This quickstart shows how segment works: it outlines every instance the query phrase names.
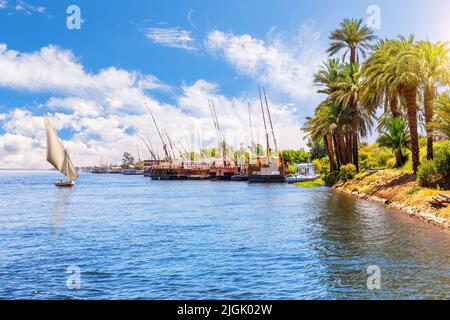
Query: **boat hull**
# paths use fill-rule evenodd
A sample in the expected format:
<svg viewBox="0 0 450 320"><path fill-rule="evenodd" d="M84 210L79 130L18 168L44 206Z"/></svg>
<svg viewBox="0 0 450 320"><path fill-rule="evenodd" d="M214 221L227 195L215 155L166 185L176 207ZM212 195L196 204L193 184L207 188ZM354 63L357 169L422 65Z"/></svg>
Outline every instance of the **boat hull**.
<svg viewBox="0 0 450 320"><path fill-rule="evenodd" d="M179 176L171 175L158 175L156 176L150 176L151 180L171 181L174 180L181 180Z"/></svg>
<svg viewBox="0 0 450 320"><path fill-rule="evenodd" d="M249 181L249 178L247 176L241 175L235 175L233 176L232 176L231 180L235 182L242 182Z"/></svg>
<svg viewBox="0 0 450 320"><path fill-rule="evenodd" d="M66 182L56 182L54 183L56 187L65 188L71 188L75 186L75 182L73 181L68 181Z"/></svg>

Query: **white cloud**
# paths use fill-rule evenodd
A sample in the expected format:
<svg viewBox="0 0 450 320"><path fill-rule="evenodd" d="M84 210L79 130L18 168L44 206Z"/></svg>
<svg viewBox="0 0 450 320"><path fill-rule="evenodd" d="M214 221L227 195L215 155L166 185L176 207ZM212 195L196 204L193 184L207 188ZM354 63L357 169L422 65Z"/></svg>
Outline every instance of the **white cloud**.
<svg viewBox="0 0 450 320"><path fill-rule="evenodd" d="M83 116L99 116L102 108L96 101L83 99L84 98L72 97L59 98L57 97L51 97L47 102L45 106L56 109L63 109L71 111L76 115Z"/></svg>
<svg viewBox="0 0 450 320"><path fill-rule="evenodd" d="M2 9L6 9L8 4L6 0L0 0L0 10Z"/></svg>
<svg viewBox="0 0 450 320"><path fill-rule="evenodd" d="M6 118L9 119L3 127L6 131L10 133L17 134L25 136L34 137L38 136L40 131L42 131L42 118L40 117L33 116L31 112L27 110L23 109L16 108L9 113Z"/></svg>
<svg viewBox="0 0 450 320"><path fill-rule="evenodd" d="M160 45L175 48L179 48L187 50L194 51L198 49L194 46L195 41L191 32L186 30L183 30L178 27L174 27L172 28L148 28L144 30L145 36L153 42Z"/></svg>
<svg viewBox="0 0 450 320"><path fill-rule="evenodd" d="M304 24L293 38L287 38L283 35L275 33L273 27L269 32L266 40L260 40L248 34L236 35L216 30L209 33L205 42L206 46L211 53L219 55L240 73L252 78L261 83L272 87L298 101L309 99L316 95L316 90L313 86L313 76L321 62L325 59L324 50L321 46L319 39L320 35L310 24Z"/></svg>
<svg viewBox="0 0 450 320"><path fill-rule="evenodd" d="M168 90L168 86L159 81L153 76L143 75L135 71L127 71L113 67L106 68L95 74L87 72L71 52L52 45L44 47L38 51L29 53L21 53L13 50L9 50L5 44L0 44L0 86L10 88L35 92L47 92L62 95L85 97L87 99L93 99L114 109L124 109L136 112L143 109L146 101L150 106L153 102L145 96L143 89Z"/></svg>
<svg viewBox="0 0 450 320"><path fill-rule="evenodd" d="M216 136L208 105L208 99L214 100L216 106L221 128L229 143L236 146L243 142L247 146L250 142L247 102L249 97L252 107L255 139L262 144L264 135L258 100L255 95L238 97L227 97L221 94L218 85L201 79L191 84L182 84L180 94L174 97L175 104L166 104L146 96L146 90L161 90L172 95L174 91L153 75L143 75L136 71L128 71L111 67L103 69L96 73L89 73L71 52L54 46L48 46L32 53L24 53L6 49L6 45L0 45L0 87L16 90L51 94L50 98L38 107L40 113L34 113L24 108L16 108L0 115L0 122L3 132L0 136L0 168L48 168L49 164L45 160L45 136L42 115L42 109L49 111L47 115L56 130L62 133L63 142L68 149L75 164L79 166L98 164L101 157L106 162L119 162L124 151L136 153L136 143L140 146L141 156L148 155L140 139L141 135L147 136L162 154L162 150L157 133L146 111L145 102L152 110L161 128L165 128L174 141L179 141L187 148L198 148L197 129L202 137L204 147L217 145ZM274 124L280 143L280 148L295 148L304 147L292 109L270 101Z"/></svg>
<svg viewBox="0 0 450 320"><path fill-rule="evenodd" d="M140 82L139 81L141 89L148 90L156 90L170 92L172 91L172 88L168 85L157 78L156 76L152 75L147 75L143 76Z"/></svg>
<svg viewBox="0 0 450 320"><path fill-rule="evenodd" d="M30 15L34 13L43 14L46 12L46 8L42 6L35 6L25 1L21 0L17 0L16 3L16 5L14 7L15 10L23 13L26 15Z"/></svg>

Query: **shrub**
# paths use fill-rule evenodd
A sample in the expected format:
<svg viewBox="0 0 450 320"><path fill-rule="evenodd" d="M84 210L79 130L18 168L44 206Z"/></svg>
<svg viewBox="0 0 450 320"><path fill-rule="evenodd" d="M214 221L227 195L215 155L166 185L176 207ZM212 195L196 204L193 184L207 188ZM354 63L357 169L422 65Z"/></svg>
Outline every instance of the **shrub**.
<svg viewBox="0 0 450 320"><path fill-rule="evenodd" d="M419 185L426 187L441 187L445 189L450 189L450 142L444 144L437 149L435 155L435 159L428 161L424 161L420 167L417 174L417 178Z"/></svg>
<svg viewBox="0 0 450 320"><path fill-rule="evenodd" d="M311 162L316 165L316 173L321 174L322 174L323 166L323 161L320 159L316 159Z"/></svg>
<svg viewBox="0 0 450 320"><path fill-rule="evenodd" d="M348 165L341 166L340 171L340 175L341 179L345 181L348 180L353 179L356 173L356 169L355 165L351 164L346 164Z"/></svg>
<svg viewBox="0 0 450 320"><path fill-rule="evenodd" d="M425 187L436 187L439 182L440 178L436 164L437 163L433 160L429 161L426 161L421 164L417 173L417 177L419 185Z"/></svg>
<svg viewBox="0 0 450 320"><path fill-rule="evenodd" d="M370 169L369 166L369 156L366 152L362 151L359 154L359 162L361 171L366 171Z"/></svg>
<svg viewBox="0 0 450 320"><path fill-rule="evenodd" d="M324 181L327 186L332 186L336 184L340 179L340 173L339 171L335 171L326 175Z"/></svg>
<svg viewBox="0 0 450 320"><path fill-rule="evenodd" d="M374 157L370 160L372 160L371 164L375 165L370 169L377 168L384 168L388 167L388 163L389 159L395 159L393 154L392 151L386 148L381 148L371 155Z"/></svg>

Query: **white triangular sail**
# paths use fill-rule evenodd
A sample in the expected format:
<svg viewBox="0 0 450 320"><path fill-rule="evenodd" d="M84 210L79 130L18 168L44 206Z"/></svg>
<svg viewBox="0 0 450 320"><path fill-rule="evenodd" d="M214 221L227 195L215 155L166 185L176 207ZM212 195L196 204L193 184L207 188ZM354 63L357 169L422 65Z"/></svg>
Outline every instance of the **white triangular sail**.
<svg viewBox="0 0 450 320"><path fill-rule="evenodd" d="M51 125L48 119L44 117L45 127L46 131L47 149L47 161L53 165L56 169L68 178L74 180L78 179L78 174L70 159L70 158L56 132Z"/></svg>

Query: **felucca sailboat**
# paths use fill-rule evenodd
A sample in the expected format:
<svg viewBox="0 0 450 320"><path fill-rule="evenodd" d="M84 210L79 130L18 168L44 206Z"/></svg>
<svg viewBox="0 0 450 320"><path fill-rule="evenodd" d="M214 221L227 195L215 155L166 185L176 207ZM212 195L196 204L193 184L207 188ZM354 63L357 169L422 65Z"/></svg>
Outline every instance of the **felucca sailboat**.
<svg viewBox="0 0 450 320"><path fill-rule="evenodd" d="M77 172L64 146L58 136L56 132L46 117L44 117L45 128L46 132L47 152L47 161L50 163L60 172L68 179L65 180L61 179L55 182L55 185L59 187L73 187L77 178L79 177Z"/></svg>

